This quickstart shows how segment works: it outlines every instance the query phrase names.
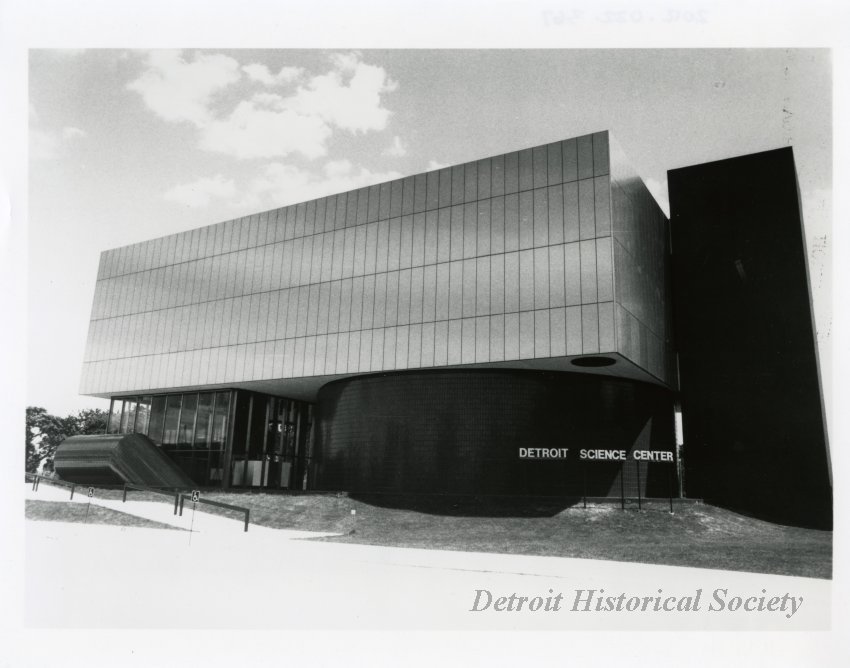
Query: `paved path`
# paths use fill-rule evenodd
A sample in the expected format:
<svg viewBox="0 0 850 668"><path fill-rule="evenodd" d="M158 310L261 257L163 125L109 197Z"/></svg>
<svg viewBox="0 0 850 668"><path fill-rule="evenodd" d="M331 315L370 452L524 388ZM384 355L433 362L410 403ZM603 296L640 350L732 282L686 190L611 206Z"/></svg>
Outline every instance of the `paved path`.
<svg viewBox="0 0 850 668"><path fill-rule="evenodd" d="M233 512L230 518L219 513L224 511L208 512L204 504L197 504L194 514L191 501L184 501L183 515L174 515L173 503L164 497L161 502L133 500L133 492L128 493L127 501L103 499L95 497L87 498L87 487L77 487L73 500L70 500L70 489L66 487L51 485L42 481L37 491L32 491L31 485L26 485L25 498L36 500L71 502L81 504L90 503L179 528L206 536L210 534L224 534L230 536L235 532L244 532L244 522L242 513ZM250 523L249 533L261 533L273 532L277 537L286 539L313 538L339 535L335 533L312 532L297 530L277 530ZM198 538L193 535L192 541Z"/></svg>
<svg viewBox="0 0 850 668"><path fill-rule="evenodd" d="M813 630L829 627L832 582L812 579L589 560L391 548L296 539L319 534L254 527L244 534L238 522L196 513L196 532L51 522L26 522L26 624L37 627L327 629L420 629L661 630L746 629ZM701 610L687 613L572 611L576 590L605 590L605 595L652 596L661 588L664 596L687 597L702 588ZM804 602L790 620L780 612L708 611L714 589L727 589L727 597L804 596ZM471 611L479 589L500 596L550 597L563 594L560 610L512 611ZM167 503L158 511L154 502L97 502L158 521L176 522ZM68 499L67 491L42 485L33 498ZM84 495L76 503L89 501Z"/></svg>

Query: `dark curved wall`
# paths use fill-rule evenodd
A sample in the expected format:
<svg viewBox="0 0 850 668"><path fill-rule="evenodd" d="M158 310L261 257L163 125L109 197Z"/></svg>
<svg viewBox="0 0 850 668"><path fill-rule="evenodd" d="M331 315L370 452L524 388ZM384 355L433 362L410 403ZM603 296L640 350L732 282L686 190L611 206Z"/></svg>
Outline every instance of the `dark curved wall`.
<svg viewBox="0 0 850 668"><path fill-rule="evenodd" d="M670 393L654 385L585 374L518 371L454 370L414 372L358 377L330 383L321 389L318 396L316 489L356 492L581 495L586 487L588 496L620 495L619 463L582 463L578 458L580 448L674 450L673 408ZM664 496L676 489L674 464L640 464L641 494ZM519 447L570 448L567 461L519 460ZM638 495L637 463L628 461L622 485L627 496Z"/></svg>

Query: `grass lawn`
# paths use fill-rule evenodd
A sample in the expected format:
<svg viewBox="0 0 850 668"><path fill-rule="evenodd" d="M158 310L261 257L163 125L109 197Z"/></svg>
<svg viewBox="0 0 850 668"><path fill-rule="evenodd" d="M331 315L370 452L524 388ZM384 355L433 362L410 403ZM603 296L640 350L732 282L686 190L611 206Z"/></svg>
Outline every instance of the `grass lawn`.
<svg viewBox="0 0 850 668"><path fill-rule="evenodd" d="M183 530L176 527L146 519L93 504L89 507L87 512L86 504L73 503L60 501L44 501L27 499L25 509L26 519L39 521L84 522L91 524L102 524L143 528L151 528Z"/></svg>
<svg viewBox="0 0 850 668"><path fill-rule="evenodd" d="M667 501L645 502L642 513L632 503L623 512L618 503L591 504L587 509L560 500L542 499L359 496L203 491L201 497L250 508L252 525L340 533L339 537L321 540L387 546L582 558L697 567L822 578L832 577L832 532L772 524L709 505L694 503L677 504L671 516ZM166 497L133 491L128 499L169 501ZM120 490L97 490L96 495L120 498ZM236 513L214 511L237 518Z"/></svg>

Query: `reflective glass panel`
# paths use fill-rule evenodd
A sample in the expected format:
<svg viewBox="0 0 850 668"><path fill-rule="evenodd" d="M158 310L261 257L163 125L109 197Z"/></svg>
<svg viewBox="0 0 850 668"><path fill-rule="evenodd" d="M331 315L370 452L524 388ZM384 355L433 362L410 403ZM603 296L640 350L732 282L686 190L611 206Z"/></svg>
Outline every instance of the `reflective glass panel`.
<svg viewBox="0 0 850 668"><path fill-rule="evenodd" d="M148 434L148 429L150 416L151 398L150 396L140 397L137 405L136 422L134 429L135 433Z"/></svg>
<svg viewBox="0 0 850 668"><path fill-rule="evenodd" d="M198 395L197 418L194 434L194 448L208 449L212 433L213 419L213 411L214 393L202 393Z"/></svg>
<svg viewBox="0 0 850 668"><path fill-rule="evenodd" d="M166 400L166 406L162 441L164 445L173 445L177 443L178 439L178 430L181 404L182 402L182 395L169 395Z"/></svg>
<svg viewBox="0 0 850 668"><path fill-rule="evenodd" d="M150 439L158 444L162 444L162 437L165 414L166 398L164 395L152 396L151 403L150 416L147 434Z"/></svg>

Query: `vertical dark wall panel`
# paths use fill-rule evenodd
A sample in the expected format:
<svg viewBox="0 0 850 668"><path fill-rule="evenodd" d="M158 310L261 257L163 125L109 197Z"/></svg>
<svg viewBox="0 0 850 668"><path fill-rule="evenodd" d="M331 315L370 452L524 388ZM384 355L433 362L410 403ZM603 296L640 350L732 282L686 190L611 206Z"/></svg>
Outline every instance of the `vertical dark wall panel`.
<svg viewBox="0 0 850 668"><path fill-rule="evenodd" d="M324 385L318 397L316 488L357 492L583 495L583 472L578 450L584 448L673 450L672 398L668 391L654 385L582 374L459 370L412 372L347 379ZM591 462L586 465L588 496L620 496L619 464ZM673 464L642 464L640 474L642 495L665 496L669 491L667 473L675 474ZM518 448L570 448L567 461L520 460ZM632 459L625 466L624 489L627 496L637 496L637 465Z"/></svg>
<svg viewBox="0 0 850 668"><path fill-rule="evenodd" d="M792 150L787 148L669 171L673 257L674 315L680 367L684 434L686 494L781 521L823 527L831 526L831 488L799 196Z"/></svg>

